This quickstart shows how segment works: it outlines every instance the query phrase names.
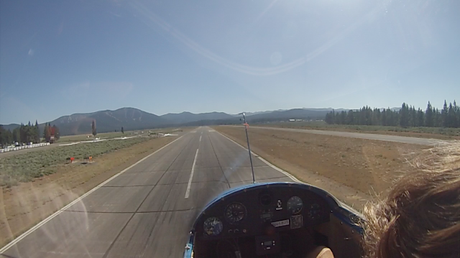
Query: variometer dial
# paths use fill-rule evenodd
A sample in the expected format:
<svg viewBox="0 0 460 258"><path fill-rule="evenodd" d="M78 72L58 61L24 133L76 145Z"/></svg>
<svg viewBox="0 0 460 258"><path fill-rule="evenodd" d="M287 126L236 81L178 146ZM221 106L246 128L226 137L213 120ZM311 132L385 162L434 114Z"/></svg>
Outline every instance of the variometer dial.
<svg viewBox="0 0 460 258"><path fill-rule="evenodd" d="M219 219L215 217L211 217L206 219L203 225L204 232L208 235L211 236L215 236L219 235L222 232L223 228L223 224L220 219Z"/></svg>
<svg viewBox="0 0 460 258"><path fill-rule="evenodd" d="M310 207L310 209L308 213L308 217L309 215L310 219L315 220L320 219L322 215L321 210L321 206L319 204L315 203L313 203Z"/></svg>
<svg viewBox="0 0 460 258"><path fill-rule="evenodd" d="M287 209L293 214L299 214L303 207L303 203L301 198L297 196L292 196L287 202Z"/></svg>
<svg viewBox="0 0 460 258"><path fill-rule="evenodd" d="M227 221L232 224L235 224L244 219L246 215L246 208L243 204L239 203L233 203L229 205L228 205L225 210L225 214L224 215Z"/></svg>

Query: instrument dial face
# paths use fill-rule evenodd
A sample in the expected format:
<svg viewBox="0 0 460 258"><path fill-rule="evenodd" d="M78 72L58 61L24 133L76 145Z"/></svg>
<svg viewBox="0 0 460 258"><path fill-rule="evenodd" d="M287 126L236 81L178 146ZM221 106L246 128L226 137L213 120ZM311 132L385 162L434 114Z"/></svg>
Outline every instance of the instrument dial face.
<svg viewBox="0 0 460 258"><path fill-rule="evenodd" d="M208 235L211 236L216 236L220 234L222 232L223 228L223 224L221 220L215 217L211 217L206 219L203 225L204 232Z"/></svg>
<svg viewBox="0 0 460 258"><path fill-rule="evenodd" d="M272 201L272 197L270 193L268 192L262 192L259 196L259 202L264 206L268 206L270 205Z"/></svg>
<svg viewBox="0 0 460 258"><path fill-rule="evenodd" d="M243 204L239 203L233 203L229 205L228 205L225 210L225 214L224 215L227 221L232 224L235 224L244 219L246 215L246 208Z"/></svg>
<svg viewBox="0 0 460 258"><path fill-rule="evenodd" d="M310 218L310 219L315 220L321 218L322 214L321 213L321 206L319 204L315 203L313 203L310 207L309 213L308 214Z"/></svg>
<svg viewBox="0 0 460 258"><path fill-rule="evenodd" d="M303 207L303 203L301 198L297 196L292 196L287 202L287 209L293 214L299 214Z"/></svg>

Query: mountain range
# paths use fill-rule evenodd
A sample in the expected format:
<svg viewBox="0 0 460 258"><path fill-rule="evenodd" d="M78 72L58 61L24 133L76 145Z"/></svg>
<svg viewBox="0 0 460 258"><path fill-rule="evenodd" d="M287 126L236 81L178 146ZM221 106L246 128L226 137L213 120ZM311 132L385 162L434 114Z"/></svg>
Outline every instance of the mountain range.
<svg viewBox="0 0 460 258"><path fill-rule="evenodd" d="M212 125L221 124L236 124L241 123L240 119L242 115L235 115L222 112L213 112L196 114L188 112L176 113L170 113L160 116L143 111L135 108L127 107L114 110L106 110L89 113L78 113L60 117L48 123L55 125L59 128L61 135L71 135L91 133L91 123L95 119L98 132L109 132L117 130L119 131L122 127L126 130L136 130L176 126ZM282 110L247 113L247 121L250 123L259 123L279 121L286 121L290 119L324 119L326 113L333 109L302 109L298 109ZM3 125L3 129L12 130L21 125L15 124ZM40 124L40 128L43 128L44 124Z"/></svg>
<svg viewBox="0 0 460 258"><path fill-rule="evenodd" d="M185 124L198 121L209 120L214 120L231 119L235 117L234 115L230 115L222 112L217 112L205 113L195 114L188 112L183 112L181 113L169 113L161 116L161 118L163 118L174 124Z"/></svg>

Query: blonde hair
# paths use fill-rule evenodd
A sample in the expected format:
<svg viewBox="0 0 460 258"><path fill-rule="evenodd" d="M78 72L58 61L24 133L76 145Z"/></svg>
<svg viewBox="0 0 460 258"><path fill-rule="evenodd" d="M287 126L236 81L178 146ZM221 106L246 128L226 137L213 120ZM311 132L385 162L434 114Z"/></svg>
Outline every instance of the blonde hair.
<svg viewBox="0 0 460 258"><path fill-rule="evenodd" d="M427 160L418 163L418 171L407 174L398 181L385 199L381 203L367 205L364 210L367 221L364 226L365 231L364 238L364 249L367 257L385 258L390 257L460 257L460 150L458 141L450 145L438 146L429 150L431 154L425 157L432 163L427 165Z"/></svg>

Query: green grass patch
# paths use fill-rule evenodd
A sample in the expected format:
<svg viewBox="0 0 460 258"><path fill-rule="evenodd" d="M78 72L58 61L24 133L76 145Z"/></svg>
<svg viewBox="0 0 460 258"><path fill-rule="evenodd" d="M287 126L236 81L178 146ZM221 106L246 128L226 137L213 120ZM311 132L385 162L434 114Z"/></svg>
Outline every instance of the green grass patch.
<svg viewBox="0 0 460 258"><path fill-rule="evenodd" d="M7 187L18 184L20 182L27 182L43 176L55 173L58 165L65 164L68 157L74 157L77 161L89 156L96 157L113 151L131 146L149 140L149 138L143 137L137 137L135 138L120 140L112 140L79 144L68 146L63 146L47 149L40 151L29 152L0 159L0 186L5 186Z"/></svg>

